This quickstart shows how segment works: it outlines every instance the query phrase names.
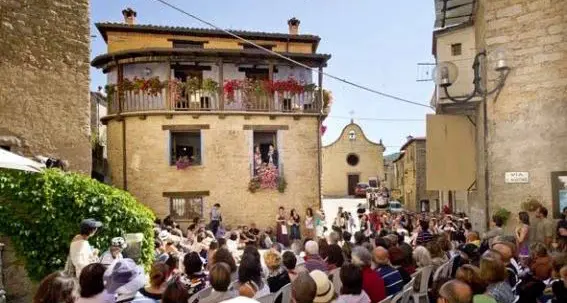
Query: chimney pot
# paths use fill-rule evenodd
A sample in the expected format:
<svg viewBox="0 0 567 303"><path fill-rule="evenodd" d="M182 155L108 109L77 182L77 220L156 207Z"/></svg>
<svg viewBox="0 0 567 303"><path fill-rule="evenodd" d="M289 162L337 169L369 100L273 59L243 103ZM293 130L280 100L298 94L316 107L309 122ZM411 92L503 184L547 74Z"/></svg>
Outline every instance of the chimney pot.
<svg viewBox="0 0 567 303"><path fill-rule="evenodd" d="M133 10L134 9L127 7L129 8L124 9L122 12L124 18L124 22L129 25L134 25L137 14L137 12Z"/></svg>
<svg viewBox="0 0 567 303"><path fill-rule="evenodd" d="M294 17L288 20L289 32L290 35L297 35L299 34L299 30L300 20L298 20L298 19Z"/></svg>

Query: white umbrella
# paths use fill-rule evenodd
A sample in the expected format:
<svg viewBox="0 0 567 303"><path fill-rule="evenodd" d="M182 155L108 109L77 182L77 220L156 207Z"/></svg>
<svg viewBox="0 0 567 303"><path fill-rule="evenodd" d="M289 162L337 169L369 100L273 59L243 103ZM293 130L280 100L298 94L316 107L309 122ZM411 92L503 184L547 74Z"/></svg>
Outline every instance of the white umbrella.
<svg viewBox="0 0 567 303"><path fill-rule="evenodd" d="M35 172L38 172L45 168L45 165L13 153L0 148L0 168L3 168L19 170Z"/></svg>

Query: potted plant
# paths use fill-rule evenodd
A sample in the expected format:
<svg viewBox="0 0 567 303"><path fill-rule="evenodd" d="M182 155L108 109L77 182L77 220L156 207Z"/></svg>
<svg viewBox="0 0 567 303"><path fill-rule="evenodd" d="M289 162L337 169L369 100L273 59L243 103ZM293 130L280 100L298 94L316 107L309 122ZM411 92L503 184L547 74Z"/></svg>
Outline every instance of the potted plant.
<svg viewBox="0 0 567 303"><path fill-rule="evenodd" d="M501 218L504 225L506 225L506 224L509 219L511 215L511 212L508 210L502 207L499 207L494 213L494 215L499 217Z"/></svg>

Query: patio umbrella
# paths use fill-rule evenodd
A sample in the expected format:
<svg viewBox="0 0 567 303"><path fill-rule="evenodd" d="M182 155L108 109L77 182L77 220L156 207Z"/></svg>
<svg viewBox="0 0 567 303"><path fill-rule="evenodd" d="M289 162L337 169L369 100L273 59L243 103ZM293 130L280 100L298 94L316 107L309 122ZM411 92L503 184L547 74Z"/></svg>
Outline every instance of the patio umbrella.
<svg viewBox="0 0 567 303"><path fill-rule="evenodd" d="M35 172L41 171L41 169L45 168L45 165L13 153L0 148L0 169L3 168L19 170Z"/></svg>

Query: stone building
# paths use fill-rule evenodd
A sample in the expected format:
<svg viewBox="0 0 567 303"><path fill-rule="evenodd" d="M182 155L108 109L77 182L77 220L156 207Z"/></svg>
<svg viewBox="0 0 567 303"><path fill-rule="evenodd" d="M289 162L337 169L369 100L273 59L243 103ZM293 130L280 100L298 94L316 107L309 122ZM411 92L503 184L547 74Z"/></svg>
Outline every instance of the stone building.
<svg viewBox="0 0 567 303"><path fill-rule="evenodd" d="M255 222L260 227L273 226L278 207L296 208L302 215L307 207L320 207L320 126L327 102L321 87L322 77L314 85L312 72L241 41L219 30L136 24L136 12L130 9L123 11L126 23L96 23L97 28L108 45L108 53L97 56L91 64L108 74L108 116L101 118L107 126L107 140L109 171L112 184L127 190L161 217L169 216L185 225L196 217L207 217L214 203L221 203L224 223L233 226ZM316 53L320 37L299 33L299 19L289 19L289 34L242 31L231 32L321 71L331 56Z"/></svg>
<svg viewBox="0 0 567 303"><path fill-rule="evenodd" d="M48 9L37 1L24 0L20 1L1 1L0 6L0 54L0 134L0 147L28 156L42 155L68 161L70 169L90 173L91 166L89 110L89 47L90 41L89 18L89 0L62 0Z"/></svg>
<svg viewBox="0 0 567 303"><path fill-rule="evenodd" d="M445 138L427 147L436 150L437 161L428 161L428 166L442 159L452 167L459 167L461 177L455 179L455 174L449 170L439 171L429 184L451 184L451 188L444 189L465 191L468 211L475 228L481 230L488 226L490 216L501 206L515 214L521 210L520 205L529 198L536 198L547 206L553 216L557 219L561 208L567 201L560 201L559 190L563 189L559 178L567 174L567 92L567 6L566 1L539 0L495 0L465 1L457 8L443 6L443 1L435 0L438 10L434 40L440 41L439 31L443 31L461 41L450 44L462 43L462 52L468 52L464 59L469 59L485 49L488 57L480 57L482 87L494 89L501 75L494 67L506 63L510 69L501 89L496 93L486 96L481 95L465 103L454 103L438 95L434 101L438 118L428 118L428 143L431 137ZM473 91L471 63L458 67L460 77L464 75L468 88L458 84L449 95L465 95ZM453 45L437 43L435 54L439 62L446 60L456 63L456 58L443 57L442 52L452 52ZM509 224L513 226L515 221L514 215ZM464 16L460 18L450 18L457 15ZM499 53L505 56L493 56Z"/></svg>
<svg viewBox="0 0 567 303"><path fill-rule="evenodd" d="M384 180L384 164L383 153L385 148L381 141L377 143L370 141L364 134L362 128L351 120L351 123L344 127L339 137L332 143L323 147L322 151L323 167L323 183L322 190L324 196L341 196L354 195L354 189L359 182L368 183L372 181L379 182Z"/></svg>
<svg viewBox="0 0 567 303"><path fill-rule="evenodd" d="M437 207L439 196L437 191L428 191L426 176L427 172L426 161L426 138L416 138L409 136L405 144L401 147L399 157L393 161L395 168L395 177L394 196L399 195L404 204L404 208L413 211L435 211Z"/></svg>
<svg viewBox="0 0 567 303"><path fill-rule="evenodd" d="M394 188L395 184L396 184L395 175L395 166L393 162L395 160L400 156L399 152L384 156L384 183L383 183L386 188L390 189Z"/></svg>
<svg viewBox="0 0 567 303"><path fill-rule="evenodd" d="M66 160L72 170L90 173L91 167L91 156L89 110L89 48L90 40L89 17L89 0L59 0L48 4L44 1L31 0L7 1L0 1L0 84L0 147L27 156L41 155ZM6 244L0 252L2 260L0 278L0 289L5 286L7 302L31 302L36 287L27 276L22 263L8 239L0 236L0 242Z"/></svg>

